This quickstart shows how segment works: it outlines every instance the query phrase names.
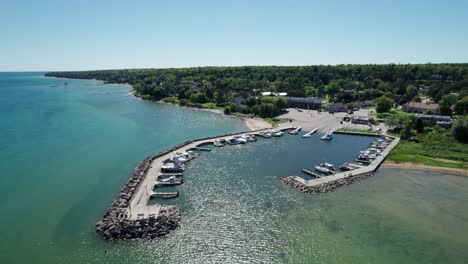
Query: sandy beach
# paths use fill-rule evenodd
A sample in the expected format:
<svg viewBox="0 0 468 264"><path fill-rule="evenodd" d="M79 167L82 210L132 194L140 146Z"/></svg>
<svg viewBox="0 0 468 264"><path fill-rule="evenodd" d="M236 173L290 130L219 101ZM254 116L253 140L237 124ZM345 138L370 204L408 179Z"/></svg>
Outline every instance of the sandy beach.
<svg viewBox="0 0 468 264"><path fill-rule="evenodd" d="M450 168L431 166L424 165L412 163L396 163L388 160L383 163L381 167L384 168L395 168L406 169L415 170L430 171L446 173L455 174L464 176L468 176L468 170L454 168Z"/></svg>
<svg viewBox="0 0 468 264"><path fill-rule="evenodd" d="M260 118L242 118L242 119L247 127L250 129L248 130L255 130L267 128L271 128L272 126L271 124L264 120Z"/></svg>

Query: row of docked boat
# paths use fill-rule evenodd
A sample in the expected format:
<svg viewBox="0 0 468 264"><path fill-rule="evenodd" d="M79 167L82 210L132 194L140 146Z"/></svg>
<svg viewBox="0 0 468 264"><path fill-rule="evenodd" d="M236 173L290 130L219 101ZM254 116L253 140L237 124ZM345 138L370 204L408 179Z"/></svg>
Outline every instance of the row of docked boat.
<svg viewBox="0 0 468 264"><path fill-rule="evenodd" d="M193 151L188 150L190 151L184 152L176 152L172 157L165 161L161 167L161 172L166 173L176 173L183 172L185 169L184 163L194 159L199 155Z"/></svg>
<svg viewBox="0 0 468 264"><path fill-rule="evenodd" d="M185 167L184 163L188 162L198 157L199 154L191 150L184 152L178 152L174 153L171 157L164 162L161 167L161 173L159 174L155 183L155 187L170 186L180 185L184 182L183 177L183 172L185 171ZM179 191L173 192L154 192L151 197L157 197L165 199L175 198L179 195Z"/></svg>
<svg viewBox="0 0 468 264"><path fill-rule="evenodd" d="M259 132L258 135L265 138L278 137L279 137L283 136L284 132L278 129L274 129L272 130L261 132Z"/></svg>
<svg viewBox="0 0 468 264"><path fill-rule="evenodd" d="M380 156L383 150L388 147L394 139L386 136L382 136L378 138L377 138L373 141L370 144L368 148L360 152L356 159L354 160L359 164L361 164L368 165L379 156Z"/></svg>
<svg viewBox="0 0 468 264"><path fill-rule="evenodd" d="M223 139L218 139L213 142L214 146L218 147L222 147L226 145L232 145L245 144L249 142L253 142L257 140L254 135L239 135L241 136L230 137Z"/></svg>

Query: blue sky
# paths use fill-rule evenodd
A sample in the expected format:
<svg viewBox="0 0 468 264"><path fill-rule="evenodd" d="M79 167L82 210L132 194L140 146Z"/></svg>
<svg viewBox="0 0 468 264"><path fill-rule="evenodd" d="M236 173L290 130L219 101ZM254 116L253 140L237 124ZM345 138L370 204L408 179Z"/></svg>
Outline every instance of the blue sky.
<svg viewBox="0 0 468 264"><path fill-rule="evenodd" d="M70 0L66 1L6 0L0 4L0 71L89 70L93 69L186 67L190 66L289 65L388 63L468 62L468 0L426 1L377 0L269 1L224 1L182 0L166 1Z"/></svg>

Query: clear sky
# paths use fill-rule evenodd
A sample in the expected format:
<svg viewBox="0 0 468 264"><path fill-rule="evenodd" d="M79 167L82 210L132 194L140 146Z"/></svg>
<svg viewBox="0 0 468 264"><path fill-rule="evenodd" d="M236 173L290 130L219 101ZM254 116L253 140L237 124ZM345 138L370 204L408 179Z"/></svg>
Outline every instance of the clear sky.
<svg viewBox="0 0 468 264"><path fill-rule="evenodd" d="M240 0L230 1L215 0L211 1L197 0L190 1L174 0L159 1L79 0L56 1L46 0L0 0L0 71L89 70L93 69L185 67L189 66L288 65L389 63L468 62L468 0L424 0L321 0L297 1L293 0L271 1Z"/></svg>

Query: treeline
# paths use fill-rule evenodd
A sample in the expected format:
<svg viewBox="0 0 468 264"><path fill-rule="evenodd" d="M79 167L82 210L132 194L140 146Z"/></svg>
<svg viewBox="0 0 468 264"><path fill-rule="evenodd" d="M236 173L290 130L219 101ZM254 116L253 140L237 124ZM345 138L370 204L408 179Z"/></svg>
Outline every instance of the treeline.
<svg viewBox="0 0 468 264"><path fill-rule="evenodd" d="M387 64L389 65L348 65L326 66L297 66L291 67L269 66L223 67L205 67L174 69L137 69L66 72L53 72L45 74L49 76L84 79L98 79L110 83L130 83L139 95L146 98L157 99L172 97L187 100L182 102L201 104L210 102L220 107L230 106L233 102L241 108L252 107L241 102L251 96L256 96L262 91L287 92L289 96L326 98L330 102L341 102L346 103L355 101L372 100L384 96L390 98L397 104L403 104L412 100L420 100L421 91L438 103L445 96L455 92L456 101L468 96L468 64L425 64L403 65ZM454 98L449 98L451 103Z"/></svg>

